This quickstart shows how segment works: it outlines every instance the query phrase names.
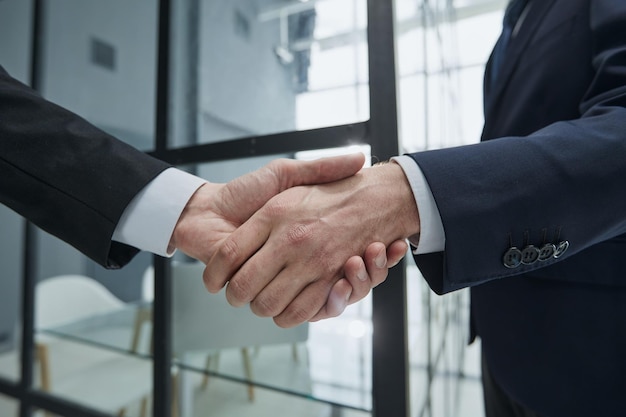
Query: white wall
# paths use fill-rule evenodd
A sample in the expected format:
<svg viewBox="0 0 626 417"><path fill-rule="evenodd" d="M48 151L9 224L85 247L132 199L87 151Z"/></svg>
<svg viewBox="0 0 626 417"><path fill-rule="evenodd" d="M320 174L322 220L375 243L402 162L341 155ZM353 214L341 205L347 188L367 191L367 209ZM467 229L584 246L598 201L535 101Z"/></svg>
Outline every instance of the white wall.
<svg viewBox="0 0 626 417"><path fill-rule="evenodd" d="M200 49L200 92L200 104L203 115L201 119L201 142L213 142L227 138L283 132L295 129L295 95L292 79L292 69L280 63L274 52L274 47L280 44L280 30L279 21L261 22L258 18L259 10L277 1L271 0L205 0L201 2ZM237 29L236 19L237 13L249 23L249 38L244 37Z"/></svg>

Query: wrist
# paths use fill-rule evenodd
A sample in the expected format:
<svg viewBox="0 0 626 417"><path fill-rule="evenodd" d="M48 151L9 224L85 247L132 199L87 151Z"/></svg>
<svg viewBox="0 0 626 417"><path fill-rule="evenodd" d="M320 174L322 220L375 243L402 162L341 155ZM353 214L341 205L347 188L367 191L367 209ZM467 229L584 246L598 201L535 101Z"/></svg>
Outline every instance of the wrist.
<svg viewBox="0 0 626 417"><path fill-rule="evenodd" d="M382 225L379 229L381 235L377 237L378 241L388 244L399 239L404 239L419 233L420 229L419 213L414 199L412 190L402 168L398 164L385 162L363 170L361 172L365 179L357 191L365 200L365 204L376 217L372 220Z"/></svg>
<svg viewBox="0 0 626 417"><path fill-rule="evenodd" d="M220 185L209 183L204 183L193 193L182 211L174 229L170 240L168 250L180 249L189 255L194 256L185 250L186 243L197 227L197 223L193 221L207 211L212 210L212 206L215 202L215 189Z"/></svg>
<svg viewBox="0 0 626 417"><path fill-rule="evenodd" d="M420 222L419 211L415 201L412 189L404 171L400 165L386 162L381 164L375 165L374 168L384 171L384 176L390 187L389 204L394 210L397 216L395 223L398 225L399 231L403 239L420 234Z"/></svg>

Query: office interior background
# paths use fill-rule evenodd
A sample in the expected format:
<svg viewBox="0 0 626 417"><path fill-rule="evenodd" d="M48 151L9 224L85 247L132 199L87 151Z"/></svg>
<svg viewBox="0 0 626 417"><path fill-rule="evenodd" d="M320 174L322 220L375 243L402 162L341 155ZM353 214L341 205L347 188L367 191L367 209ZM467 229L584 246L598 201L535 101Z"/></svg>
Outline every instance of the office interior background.
<svg viewBox="0 0 626 417"><path fill-rule="evenodd" d="M75 112L121 140L213 182L224 182L257 168L278 157L305 159L361 149L375 161L400 153L478 142L482 125L482 75L486 61L500 31L505 0L0 0L0 64L14 77L37 88L44 97ZM409 256L370 297L350 307L340 317L285 330L225 303L223 295L204 292L197 265L180 254L167 261L141 252L126 268L108 272L63 242L26 224L18 215L0 205L0 298L0 415L124 416L262 416L360 417L419 416L446 417L483 415L479 342L467 347L468 293L463 290L440 298L430 292Z"/></svg>

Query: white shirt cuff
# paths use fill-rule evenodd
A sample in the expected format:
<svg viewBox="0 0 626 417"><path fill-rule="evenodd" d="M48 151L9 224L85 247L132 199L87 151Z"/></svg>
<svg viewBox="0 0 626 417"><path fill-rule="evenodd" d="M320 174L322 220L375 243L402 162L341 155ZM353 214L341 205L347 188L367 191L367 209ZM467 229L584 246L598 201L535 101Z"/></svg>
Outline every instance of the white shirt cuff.
<svg viewBox="0 0 626 417"><path fill-rule="evenodd" d="M408 156L399 156L391 159L401 166L410 184L418 208L420 221L420 235L408 239L415 248L413 254L421 254L444 251L445 242L445 235L440 214L429 186L421 170L415 160Z"/></svg>
<svg viewBox="0 0 626 417"><path fill-rule="evenodd" d="M155 178L134 197L123 213L111 239L161 256L172 256L175 251L168 251L169 242L180 215L191 197L200 186L208 181L175 168L168 168Z"/></svg>

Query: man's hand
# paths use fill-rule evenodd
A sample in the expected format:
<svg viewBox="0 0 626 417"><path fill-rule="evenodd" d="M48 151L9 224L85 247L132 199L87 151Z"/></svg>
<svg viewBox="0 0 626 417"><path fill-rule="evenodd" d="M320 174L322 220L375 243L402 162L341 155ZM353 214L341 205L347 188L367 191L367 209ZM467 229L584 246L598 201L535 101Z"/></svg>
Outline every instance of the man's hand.
<svg viewBox="0 0 626 417"><path fill-rule="evenodd" d="M345 156L319 159L314 161L298 161L286 159L277 159L258 170L237 178L226 184L207 183L200 187L191 198L180 217L174 231L169 245L206 264L212 257L217 247L270 199L286 189L300 185L324 183L340 180L353 175L363 167L365 155L357 153ZM225 253L230 249L226 247L221 249ZM237 249L232 247L233 254Z"/></svg>
<svg viewBox="0 0 626 417"><path fill-rule="evenodd" d="M347 156L328 158L307 162L301 162L285 159L276 160L256 171L238 178L226 184L205 184L193 195L182 214L175 228L170 245L206 264L210 260L218 246L235 230L270 199L285 189L299 185L323 183L342 179L352 175L362 168L364 161L362 153ZM383 281L387 275L388 268L400 261L406 251L406 242L400 241L389 247L387 255L385 245L374 242L365 254L365 259L355 255L346 263L345 272L346 278L337 282L325 305L316 318L320 319L340 315L347 305L359 300L369 293L370 289Z"/></svg>
<svg viewBox="0 0 626 417"><path fill-rule="evenodd" d="M329 314L322 309L332 289L344 274L343 268L354 254L364 254L367 262L366 250L372 242L381 242L386 245L419 233L419 217L411 189L401 168L395 162L362 170L356 175L337 182L316 186L290 188L273 198L245 223L225 239L207 265L204 275L205 286L212 292L217 292L228 282L226 295L230 303L237 306L250 302L253 312L261 316L272 316L278 325L288 327ZM363 297L361 289L356 295Z"/></svg>

